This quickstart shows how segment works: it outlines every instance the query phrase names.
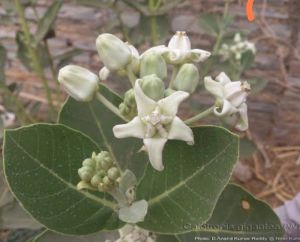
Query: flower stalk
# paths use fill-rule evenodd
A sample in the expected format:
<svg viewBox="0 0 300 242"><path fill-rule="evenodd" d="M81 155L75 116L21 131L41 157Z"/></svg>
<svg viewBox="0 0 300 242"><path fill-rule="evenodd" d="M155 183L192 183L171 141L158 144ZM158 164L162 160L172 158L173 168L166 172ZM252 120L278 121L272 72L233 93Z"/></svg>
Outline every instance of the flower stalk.
<svg viewBox="0 0 300 242"><path fill-rule="evenodd" d="M24 10L24 9L20 1L21 0L15 0L15 4L17 13L18 14L22 29L24 33L25 38L27 47L32 61L34 71L42 81L43 84L45 89L46 95L50 109L50 118L54 118L55 112L56 112L54 107L50 89L48 83L48 81L44 73L44 71L38 56L36 49L31 46L32 40L30 33L29 27L25 17Z"/></svg>
<svg viewBox="0 0 300 242"><path fill-rule="evenodd" d="M213 113L214 107L213 105L212 107L211 107L204 111L184 121L185 123L185 124L189 125L198 121L208 116Z"/></svg>

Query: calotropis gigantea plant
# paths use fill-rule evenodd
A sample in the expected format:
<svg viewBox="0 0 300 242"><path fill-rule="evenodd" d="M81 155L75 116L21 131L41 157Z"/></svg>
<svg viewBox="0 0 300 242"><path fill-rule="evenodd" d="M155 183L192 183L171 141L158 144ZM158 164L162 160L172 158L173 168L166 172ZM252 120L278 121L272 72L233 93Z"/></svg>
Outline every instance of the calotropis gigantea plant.
<svg viewBox="0 0 300 242"><path fill-rule="evenodd" d="M210 114L227 121L234 128L244 132L248 127L246 98L251 87L245 81L233 81L223 72L215 78L207 77L203 80L205 87L216 99L211 107L188 119L181 117L179 112L180 104L196 92L200 76L197 64L209 58L209 52L199 49L192 49L190 41L186 33L181 31L174 35L167 46L162 45L153 47L141 54L131 45L110 34L102 34L97 38L96 46L104 66L97 75L82 67L71 65L66 66L59 71L58 80L70 95L60 113L58 124L36 124L5 132L4 151L4 168L7 180L15 196L29 213L49 230L37 237L35 241L46 241L57 232L60 241L64 241L64 234L75 235L86 235L98 232L95 242L108 240L121 242L140 241L193 241L196 236L235 236L239 237L281 235L282 231L278 219L269 207L236 185L228 184L234 165L238 158L238 136L223 128L210 125L195 126L196 122ZM126 91L123 98L108 88L101 80L108 80L111 75L118 75L120 80L128 78L133 87ZM119 228L120 235L107 231L117 231ZM260 227L267 224L271 226Z"/></svg>

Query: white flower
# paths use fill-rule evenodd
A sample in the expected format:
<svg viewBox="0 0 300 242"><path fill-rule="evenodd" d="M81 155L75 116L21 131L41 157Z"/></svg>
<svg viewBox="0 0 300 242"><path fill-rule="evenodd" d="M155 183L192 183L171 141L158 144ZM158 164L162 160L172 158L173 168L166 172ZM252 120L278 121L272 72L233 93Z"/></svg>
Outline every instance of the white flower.
<svg viewBox="0 0 300 242"><path fill-rule="evenodd" d="M170 40L167 47L163 45L153 47L144 52L142 56L152 51L163 56L166 60L168 63L175 64L181 64L195 62L201 62L206 60L211 54L210 52L200 49L191 49L191 44L190 40L187 35L186 32L182 31L177 31L176 33Z"/></svg>
<svg viewBox="0 0 300 242"><path fill-rule="evenodd" d="M187 36L186 32L182 31L177 31L176 33L171 39L168 44L169 51L166 55L167 61L174 64L180 64L188 62L198 62L206 60L211 54L207 51L200 49L191 49L191 43L188 36Z"/></svg>
<svg viewBox="0 0 300 242"><path fill-rule="evenodd" d="M143 139L144 145L149 155L150 162L155 169L161 172L164 168L162 160L162 153L164 146L168 139L174 139L186 141L189 144L193 144L194 140L192 131L180 118L176 116L179 104L186 99L190 95L187 93L182 91L178 91L165 98L155 101L145 95L140 86L140 80L137 80L135 84L134 90L136 102L137 103L138 115L133 120L126 124L121 125L117 125L112 129L116 138L134 137Z"/></svg>
<svg viewBox="0 0 300 242"><path fill-rule="evenodd" d="M82 67L74 65L68 65L60 69L58 76L58 81L63 85L65 89L71 97L72 96L75 100L80 101L87 102L92 100L94 96L98 89L98 85L99 81L97 75Z"/></svg>
<svg viewBox="0 0 300 242"><path fill-rule="evenodd" d="M232 82L226 74L223 72L217 76L215 81L210 77L205 77L204 81L205 87L208 91L216 97L216 106L214 110L215 115L225 118L233 117L235 115L239 115L239 117L235 123L235 128L236 128L242 131L248 129L248 122L247 111L246 98L250 90L250 86L247 82L243 82L239 81Z"/></svg>

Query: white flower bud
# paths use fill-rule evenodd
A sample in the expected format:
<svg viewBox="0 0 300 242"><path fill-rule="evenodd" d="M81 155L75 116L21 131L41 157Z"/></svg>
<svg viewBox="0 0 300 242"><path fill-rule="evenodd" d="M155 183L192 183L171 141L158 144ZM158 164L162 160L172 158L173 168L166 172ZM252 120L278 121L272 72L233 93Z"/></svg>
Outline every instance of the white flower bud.
<svg viewBox="0 0 300 242"><path fill-rule="evenodd" d="M186 64L182 65L173 83L173 87L177 90L183 91L187 92L192 93L194 92L198 84L199 80L199 73L197 67L193 64Z"/></svg>
<svg viewBox="0 0 300 242"><path fill-rule="evenodd" d="M128 45L114 35L105 33L106 34L103 34L99 35L96 41L96 47L103 63L110 71L116 71L124 68L131 62L132 54L132 53Z"/></svg>
<svg viewBox="0 0 300 242"><path fill-rule="evenodd" d="M154 74L161 79L163 79L167 77L167 66L165 61L162 56L158 54L153 51L144 55L141 61L140 72L140 77L144 77L145 76Z"/></svg>
<svg viewBox="0 0 300 242"><path fill-rule="evenodd" d="M73 65L68 65L60 69L58 76L58 80L64 87L68 94L78 101L80 101L87 102L92 100L94 96L98 89L98 83L99 81L98 76L86 69L79 66Z"/></svg>

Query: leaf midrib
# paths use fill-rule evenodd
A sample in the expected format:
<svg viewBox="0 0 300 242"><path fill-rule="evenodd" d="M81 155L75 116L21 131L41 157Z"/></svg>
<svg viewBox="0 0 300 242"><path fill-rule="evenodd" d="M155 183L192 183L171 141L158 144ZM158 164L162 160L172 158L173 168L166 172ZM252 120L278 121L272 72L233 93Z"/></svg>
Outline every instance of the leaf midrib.
<svg viewBox="0 0 300 242"><path fill-rule="evenodd" d="M183 186L189 181L199 174L200 173L208 166L213 162L221 155L227 151L227 149L235 142L231 142L226 146L225 146L223 150L218 153L217 155L198 170L197 170L190 176L180 182L174 186L155 197L150 199L148 202L149 206L153 205L154 204L164 198L167 197L173 192Z"/></svg>
<svg viewBox="0 0 300 242"><path fill-rule="evenodd" d="M115 209L115 204L109 201L102 199L91 194L86 192L77 190L77 188L72 184L68 182L59 176L57 174L47 167L36 158L29 153L20 145L18 143L12 136L7 134L8 138L10 138L13 143L26 155L33 161L38 164L41 168L45 169L48 173L56 178L67 186L71 189L96 202L99 203L104 206L108 207L113 210Z"/></svg>

